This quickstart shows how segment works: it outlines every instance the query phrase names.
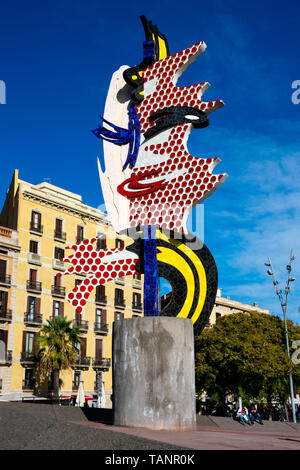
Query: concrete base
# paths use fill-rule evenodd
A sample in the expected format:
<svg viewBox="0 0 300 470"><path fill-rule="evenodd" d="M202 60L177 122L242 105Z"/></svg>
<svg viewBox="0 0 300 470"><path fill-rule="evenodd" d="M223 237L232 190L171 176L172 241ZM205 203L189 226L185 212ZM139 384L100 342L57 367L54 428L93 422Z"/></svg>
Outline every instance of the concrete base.
<svg viewBox="0 0 300 470"><path fill-rule="evenodd" d="M174 317L165 317L147 317L124 319L114 322L113 339L113 388L114 410L114 424L121 426L144 427L156 430L163 429L190 430L196 429L195 388L194 350L194 340L193 325L191 320Z"/></svg>

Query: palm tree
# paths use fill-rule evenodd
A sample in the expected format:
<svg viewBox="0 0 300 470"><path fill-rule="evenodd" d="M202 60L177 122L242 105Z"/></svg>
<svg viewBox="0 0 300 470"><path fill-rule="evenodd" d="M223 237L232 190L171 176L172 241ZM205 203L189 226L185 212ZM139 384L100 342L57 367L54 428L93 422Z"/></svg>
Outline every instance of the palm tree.
<svg viewBox="0 0 300 470"><path fill-rule="evenodd" d="M47 324L42 327L40 336L36 339L40 345L39 355L40 357L40 367L46 374L53 373L53 388L55 396L59 397L59 379L60 371L64 369L68 369L77 356L78 352L78 343L81 344L81 340L79 336L80 331L79 327L72 327L71 325L72 321L68 321L65 317L56 316L54 320L47 320Z"/></svg>

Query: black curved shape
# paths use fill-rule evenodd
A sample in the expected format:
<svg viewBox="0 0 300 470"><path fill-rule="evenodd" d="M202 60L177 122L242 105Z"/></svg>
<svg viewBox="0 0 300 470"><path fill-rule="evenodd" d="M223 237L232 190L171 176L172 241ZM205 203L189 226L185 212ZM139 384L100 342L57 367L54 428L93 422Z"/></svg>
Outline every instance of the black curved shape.
<svg viewBox="0 0 300 470"><path fill-rule="evenodd" d="M146 139L150 138L162 131L169 128L185 123L192 123L194 128L206 128L209 124L209 120L206 113L194 107L184 106L171 106L173 107L164 108L152 113L149 117L149 122L155 122L155 126L148 129L144 134ZM195 116L197 119L190 118L187 116Z"/></svg>

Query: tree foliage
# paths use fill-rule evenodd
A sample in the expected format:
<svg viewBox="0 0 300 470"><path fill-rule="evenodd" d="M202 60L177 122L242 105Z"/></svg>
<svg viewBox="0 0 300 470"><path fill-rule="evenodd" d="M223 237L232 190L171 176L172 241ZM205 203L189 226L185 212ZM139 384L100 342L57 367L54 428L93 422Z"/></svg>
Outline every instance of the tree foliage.
<svg viewBox="0 0 300 470"><path fill-rule="evenodd" d="M289 372L293 371L294 385L300 385L300 366L294 365L287 354L284 330L284 322L277 316L255 312L249 313L238 313L219 317L215 325L203 331L201 335L195 341L196 367L196 389L199 394L205 391L220 403L224 402L225 395L230 394L241 396L245 399L258 398L265 398L270 407L272 398L283 400L289 395ZM300 328L288 320L288 329L290 343L300 338Z"/></svg>
<svg viewBox="0 0 300 470"><path fill-rule="evenodd" d="M72 321L69 321L65 318L57 316L54 320L47 320L47 324L42 327L40 336L36 339L40 347L39 351L40 361L40 370L47 374L53 373L54 385L54 390L57 396L58 395L59 387L59 374L61 370L69 368L72 362L76 359L78 351L77 350L78 343L81 343L79 327L72 327L71 325Z"/></svg>

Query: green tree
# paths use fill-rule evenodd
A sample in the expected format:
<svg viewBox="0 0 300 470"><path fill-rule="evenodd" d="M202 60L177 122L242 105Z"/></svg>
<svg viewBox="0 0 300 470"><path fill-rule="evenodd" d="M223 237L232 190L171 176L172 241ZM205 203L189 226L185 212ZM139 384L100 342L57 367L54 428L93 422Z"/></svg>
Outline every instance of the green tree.
<svg viewBox="0 0 300 470"><path fill-rule="evenodd" d="M80 332L79 327L72 327L71 325L72 321L69 321L65 318L57 316L54 320L47 320L47 324L42 327L40 336L36 339L40 347L39 351L40 363L40 371L48 375L52 373L53 379L53 388L55 397L59 395L59 381L60 371L64 369L68 369L73 361L76 359L78 352L78 344L82 344L79 335Z"/></svg>
<svg viewBox="0 0 300 470"><path fill-rule="evenodd" d="M284 331L284 322L277 316L255 312L251 313L238 313L220 317L214 326L204 330L195 342L196 366L196 389L199 394L205 391L216 400L218 404L224 403L225 396L231 394L242 396L245 401L255 398L265 398L270 408L273 397L283 401L289 396L289 371L292 370L295 386L300 385L300 366L295 365L287 355ZM296 339L300 339L300 327L288 321L289 340L291 344Z"/></svg>

